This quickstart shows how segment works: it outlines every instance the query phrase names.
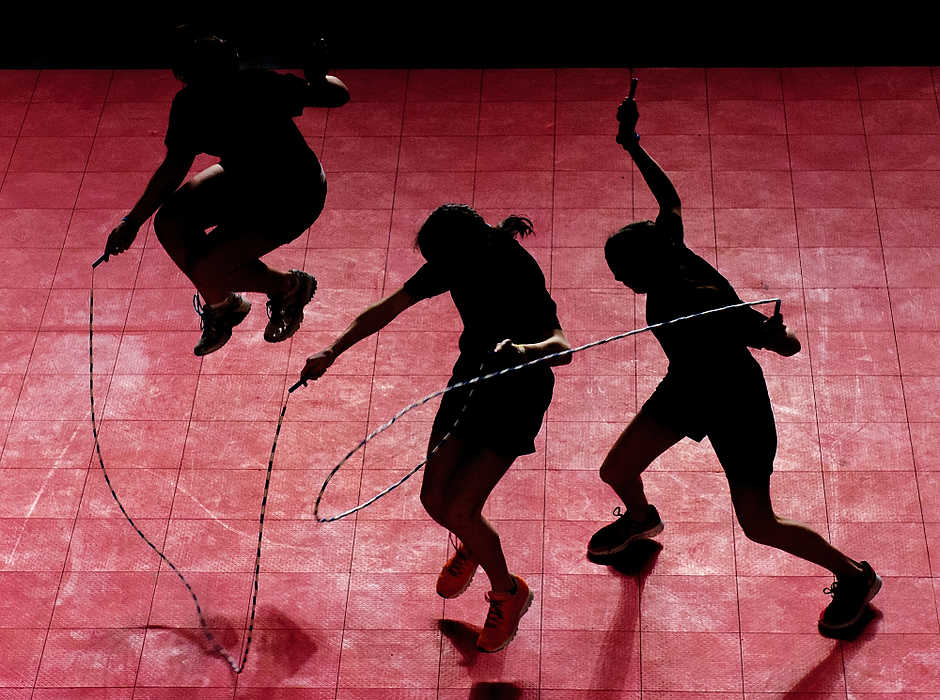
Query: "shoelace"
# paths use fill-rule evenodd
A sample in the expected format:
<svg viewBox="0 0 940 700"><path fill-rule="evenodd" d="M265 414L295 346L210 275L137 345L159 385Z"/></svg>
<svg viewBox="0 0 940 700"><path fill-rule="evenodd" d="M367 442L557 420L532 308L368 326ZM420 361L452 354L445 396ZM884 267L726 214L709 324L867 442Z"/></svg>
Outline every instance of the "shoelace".
<svg viewBox="0 0 940 700"><path fill-rule="evenodd" d="M460 547L459 540L451 533L448 540L455 550L455 554L449 563L447 570L453 576L459 576L465 571L466 567L472 563L470 558L466 554Z"/></svg>
<svg viewBox="0 0 940 700"><path fill-rule="evenodd" d="M448 566L448 573L456 577L462 575L471 564L471 561L464 552L458 549L455 555Z"/></svg>
<svg viewBox="0 0 940 700"><path fill-rule="evenodd" d="M621 506L618 506L613 509L612 514L616 517L618 518L624 515L627 512L622 510Z"/></svg>
<svg viewBox="0 0 940 700"><path fill-rule="evenodd" d="M495 599L491 596L491 592L488 592L485 597L490 604L490 606L484 626L489 627L501 622L504 618L504 613L502 608L503 600Z"/></svg>
<svg viewBox="0 0 940 700"><path fill-rule="evenodd" d="M270 319L274 318L274 314L277 313L279 320L283 315L283 307L280 303L280 299L276 303L274 299L269 299L266 303L266 309L267 317Z"/></svg>
<svg viewBox="0 0 940 700"><path fill-rule="evenodd" d="M834 581L831 585L823 589L823 593L827 595L832 595L834 598L838 592L838 581Z"/></svg>
<svg viewBox="0 0 940 700"><path fill-rule="evenodd" d="M270 298L266 303L266 309L269 320L277 315L277 320L282 320L284 312L288 307L290 298L296 295L301 287L301 281L294 277L295 283L291 289L282 296L275 298Z"/></svg>
<svg viewBox="0 0 940 700"><path fill-rule="evenodd" d="M200 319L200 330L205 330L207 323L211 323L212 316L210 310L205 308L201 301L198 293L193 295L193 307ZM207 321L207 316L209 317L209 321Z"/></svg>

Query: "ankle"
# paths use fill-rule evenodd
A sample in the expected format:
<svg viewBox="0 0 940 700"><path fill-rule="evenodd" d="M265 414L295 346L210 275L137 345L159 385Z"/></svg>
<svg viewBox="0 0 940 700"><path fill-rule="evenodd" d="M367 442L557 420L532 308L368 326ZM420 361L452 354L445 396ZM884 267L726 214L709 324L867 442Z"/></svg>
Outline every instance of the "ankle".
<svg viewBox="0 0 940 700"><path fill-rule="evenodd" d="M498 585L494 584L491 586L491 590L495 593L502 593L515 594L518 590L518 586L515 578L511 574L506 581L501 581Z"/></svg>
<svg viewBox="0 0 940 700"><path fill-rule="evenodd" d="M223 308L231 302L234 296L234 293L230 293L222 296L214 296L210 297L215 300L210 302L208 298L204 296L204 308L208 308L212 310L218 310Z"/></svg>
<svg viewBox="0 0 940 700"><path fill-rule="evenodd" d="M643 522L651 516L653 511L650 503L643 506L631 506L627 508L626 514L629 519L636 522Z"/></svg>
<svg viewBox="0 0 940 700"><path fill-rule="evenodd" d="M845 569L839 572L835 572L837 581L851 580L856 579L864 575L864 570L859 562L849 559L845 568Z"/></svg>

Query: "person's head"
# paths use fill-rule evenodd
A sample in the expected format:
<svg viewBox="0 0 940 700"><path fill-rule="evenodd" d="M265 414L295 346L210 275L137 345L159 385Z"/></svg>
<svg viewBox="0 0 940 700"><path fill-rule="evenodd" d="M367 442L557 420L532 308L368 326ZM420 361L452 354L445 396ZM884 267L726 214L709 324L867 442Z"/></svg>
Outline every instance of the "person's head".
<svg viewBox="0 0 940 700"><path fill-rule="evenodd" d="M605 256L607 263L615 278L637 293L645 293L662 277L670 262L674 247L658 230L654 221L645 220L631 223L621 228L610 236L605 245Z"/></svg>
<svg viewBox="0 0 940 700"><path fill-rule="evenodd" d="M176 28L173 44L172 70L176 78L188 85L210 85L217 82L223 81L238 70L238 54L236 49L227 41L217 36L199 31L190 25L181 25Z"/></svg>
<svg viewBox="0 0 940 700"><path fill-rule="evenodd" d="M440 206L433 211L418 231L415 242L415 246L427 261L438 260L456 259L480 250L495 237L505 236L511 239L516 236L523 237L533 233L532 221L527 218L513 215L506 218L499 225L492 227L485 222L481 215L468 205L449 203Z"/></svg>

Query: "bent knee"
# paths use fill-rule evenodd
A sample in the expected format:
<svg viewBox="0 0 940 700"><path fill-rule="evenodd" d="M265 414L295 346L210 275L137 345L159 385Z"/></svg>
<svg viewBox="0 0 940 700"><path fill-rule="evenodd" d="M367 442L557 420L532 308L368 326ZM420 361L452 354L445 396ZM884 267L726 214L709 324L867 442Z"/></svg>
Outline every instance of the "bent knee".
<svg viewBox="0 0 940 700"><path fill-rule="evenodd" d="M162 206L156 213L153 219L153 225L154 231L159 239L163 240L166 236L171 235L181 229L183 224L182 208L171 199Z"/></svg>
<svg viewBox="0 0 940 700"><path fill-rule="evenodd" d="M444 524L447 509L445 504L439 495L426 489L422 489L420 495L420 502L429 516L439 524Z"/></svg>

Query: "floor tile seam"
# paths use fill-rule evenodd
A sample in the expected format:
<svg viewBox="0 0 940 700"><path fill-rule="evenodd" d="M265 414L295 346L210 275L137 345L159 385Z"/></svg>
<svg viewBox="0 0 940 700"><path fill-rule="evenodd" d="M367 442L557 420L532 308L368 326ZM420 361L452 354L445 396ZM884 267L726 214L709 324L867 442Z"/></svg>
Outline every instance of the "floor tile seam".
<svg viewBox="0 0 940 700"><path fill-rule="evenodd" d="M552 173L579 174L606 173L624 174L629 167L593 167L589 169L570 167L558 167L554 160L552 167L499 168L459 167L420 169L377 169L333 168L329 172L340 175L390 175L394 172L406 175L453 173L479 173L483 174ZM743 168L713 167L712 172L725 173L747 172L752 173L775 173L789 171L800 173L860 173L864 172L885 173L940 173L940 168L792 168L786 168ZM82 174L137 175L152 174L153 170L129 169L91 169L84 168L64 170L20 169L5 169L4 180L7 174L54 175L67 175ZM702 173L709 172L708 168L684 167L669 169L674 172L687 173ZM70 207L34 207L23 208L40 209L62 209ZM92 209L111 209L119 207L81 207ZM662 137L684 136L680 134L667 134ZM900 134L896 136L916 136L919 134ZM515 138L524 138L524 135L511 135ZM776 134L782 137L790 135ZM911 208L898 206L893 208ZM932 136L940 134L926 134Z"/></svg>
<svg viewBox="0 0 940 700"><path fill-rule="evenodd" d="M178 487L184 464L186 458L187 446L196 406L197 393L194 389L187 416L185 420L186 426L182 441L182 448L176 468L176 477L166 519L167 526L163 533L162 541L159 546L159 551L165 555L165 551L170 533L170 526L173 520L179 520L172 517L178 492ZM115 356L115 367L112 371L111 376L115 376L116 363L124 343L125 336L135 334L134 330L128 331L127 324L135 296L139 290L148 289L138 285L143 265L146 244L151 232L152 224L148 225L146 221L142 226L143 239L140 244L143 248L141 256L138 261L133 286L124 319L124 324L120 332L120 339ZM156 596L160 574L164 572L173 573L171 569L165 568L163 559L158 559L155 571L157 575L151 595L151 600L148 609L147 620L143 630L144 634L137 666L135 673L135 688L144 659L144 652L149 634L153 610L153 606ZM196 376L196 387L203 373L204 358L200 358L198 367L195 372L165 374L153 372L140 373L136 376ZM233 657L239 659L246 638L245 631L247 625L248 609L250 605L251 595L250 587L245 612L245 619L243 623L238 648ZM152 419L115 419L119 420L129 420L129 422L148 422ZM154 333L152 329L141 329L138 333ZM96 131L95 140L97 140L100 127L100 117ZM138 521L143 522L147 520L161 520L157 519L138 518ZM112 72L112 82L109 86L109 91L113 82L113 73ZM152 173L149 169L148 171L133 171ZM254 519L245 518L246 521L253 521ZM208 607L204 614L208 614ZM108 393L110 395L111 384Z"/></svg>
<svg viewBox="0 0 940 700"><path fill-rule="evenodd" d="M80 504L84 500L84 496L88 483L89 477L94 466L94 452L87 461L85 472L85 477L83 481L81 491L78 497L79 506L76 510L69 533L68 543L65 549L59 580L56 586L54 597L54 601L58 601L62 587L62 583L68 570L68 564L72 546L72 539L78 522L80 510ZM53 609L50 614L47 630L39 656L39 660L33 680L34 689L41 669L47 643L55 614L55 604L53 604ZM82 184L84 183L85 173L83 172L79 187L74 200L66 227L66 232L72 221L81 191ZM96 135L103 116L104 104L102 103L98 113L96 124ZM91 363L92 353L92 335L93 331L90 326L89 333L89 363ZM110 383L109 381L108 389L105 393L105 398L102 402L101 415L103 416L107 400L107 396L110 390ZM40 320L44 317L48 306L49 299L51 296L51 291L47 297ZM65 249L64 243L63 245L56 266L56 272L62 259L62 255ZM92 382L89 386L90 396L93 396L93 372L92 374ZM35 343L38 342L39 334L37 330L36 338L33 350L35 350ZM110 83L113 79L113 70L109 79L109 90L110 88ZM91 308L89 308L89 323L91 323ZM37 86L39 77L41 76L41 71L37 76ZM23 126L21 123L20 132L21 134ZM32 351L29 359L32 360ZM94 137L91 144L94 145ZM25 375L24 377L24 387L25 385ZM139 663L140 657L137 658Z"/></svg>
<svg viewBox="0 0 940 700"><path fill-rule="evenodd" d="M887 271L887 260L879 210L876 205L875 212L875 218L880 242L884 277L888 299L888 310L894 341L900 379L900 386L904 409L910 452L913 458L916 452L913 436L910 425L910 415L908 398L904 380L905 374L901 366L900 345L898 339L898 332L894 314L894 307L892 303L891 288ZM927 524L924 518L924 507L919 474L914 463L914 482L923 530L923 540L928 556L928 567L931 571L929 539L927 535ZM938 624L940 624L940 599L935 588L934 593L934 608ZM866 156L871 166L871 148L869 140L869 134L865 133L865 140ZM874 171L870 172L870 181L873 197L875 196L875 189ZM856 78L859 94L861 94L861 85L856 68ZM940 100L937 104L938 115L940 113ZM937 95L936 83L933 89Z"/></svg>
<svg viewBox="0 0 940 700"><path fill-rule="evenodd" d="M12 161L13 153L21 137L28 112L28 108L37 87L41 71L37 71L33 81L33 84L29 102L17 129L17 134L14 140L14 150L10 155L10 160L0 176L0 190L1 192L10 172L9 166ZM6 449L6 445L9 435L9 430L12 426L16 406L18 405L25 386L26 379L24 370L23 382L21 382L14 405L14 409L7 423L8 430L4 436L2 444L0 444L0 460ZM37 326L30 351L30 360L27 360L27 370L38 340L39 327ZM43 306L43 310L40 314L40 319L39 326L41 326L42 315L43 316L51 294L51 284L49 288L46 292L46 299ZM61 247L54 246L60 249L59 257L61 258ZM70 221L72 214L69 214Z"/></svg>
<svg viewBox="0 0 940 700"><path fill-rule="evenodd" d="M32 99L39 81L40 72L38 71L34 79L32 89L29 100L24 103L16 103L19 104L25 104L26 108L17 129L17 133L13 140L14 147L10 154L10 158L0 177L0 189L1 191L10 172L10 166L12 163L12 158L20 139L23 135L23 129L28 115L29 107L32 103Z"/></svg>
<svg viewBox="0 0 940 700"><path fill-rule="evenodd" d="M388 281L392 230L398 188L404 132L405 114L408 92L412 78L410 69L405 69L405 79L404 94L401 100L401 113L398 126L398 142L394 175L392 186L392 201L389 210L388 230L385 247L385 264L383 270L382 294L387 297L388 291L384 288ZM337 663L334 698L338 697L340 686L343 650L343 641L346 637L346 628L354 567L356 537L360 520L356 513L353 523L353 529L348 562L344 570L347 575L346 598L343 613L343 627L340 638L340 648ZM373 356L372 371L370 375L369 403L366 415L364 438L369 434L369 422L372 413L375 384L375 371L378 359L378 348ZM357 495L357 503L362 503L364 468L359 474L359 483ZM441 663L441 656L443 652L443 638L439 653L439 670ZM324 145L327 137L326 124L324 130ZM365 464L365 446L361 464Z"/></svg>
<svg viewBox="0 0 940 700"><path fill-rule="evenodd" d="M801 208L796 201L796 193L794 185L794 172L792 168L792 146L790 128L786 107L787 102L785 92L783 97L784 113L784 123L788 161L791 165L790 172L790 180L794 228L797 244L797 248L800 252L798 257L801 297L804 315L809 307L807 295L807 289L815 289L815 287L807 287L804 271L802 251L805 247L800 245L800 230L798 214ZM814 370L814 356L812 350L812 345L807 336L806 349L812 394L816 448L816 455L818 468L810 471L820 474L820 479L825 480L825 473L821 441L819 437L821 433L817 389L817 376L825 376ZM831 540L830 521L830 509L827 496L823 488L823 502L827 527L827 534ZM810 331L808 327L804 331L807 335ZM781 90L783 88L781 74Z"/></svg>
<svg viewBox="0 0 940 700"><path fill-rule="evenodd" d="M736 634L739 654L740 673L738 681L742 695L746 686L743 642L741 634L742 627L741 594L738 573L737 535L734 528L736 515L732 509L727 518L731 532L731 547L735 593L735 604L737 615L737 630ZM716 174L714 159L711 118L713 105L716 100L711 99L708 87L708 67L703 70L705 97L705 110L706 128L708 135L708 142L712 219L715 243L716 269L720 265L719 250L717 244L718 228L716 206L715 182ZM780 99L781 109L785 112L784 102ZM791 197L792 195L792 172L791 174ZM782 81L778 72L778 81Z"/></svg>
<svg viewBox="0 0 940 700"><path fill-rule="evenodd" d="M281 391L285 404L289 399L289 395L283 393L290 382L291 367L290 362L294 354L294 347L298 340L297 336L292 336L289 341L287 352L287 358L284 364L284 383ZM315 220L307 229L307 242L303 249L303 265L301 269L308 270L308 261L311 261L311 256L316 257L316 253L311 253L318 248L311 248L309 242L314 235L314 231L317 222ZM324 120L323 132L318 136L318 147L315 152L319 155L326 151L326 133L330 118L334 108L327 108ZM316 519L278 518L265 514L265 521L298 522L307 522L314 527L318 526ZM234 686L234 692L237 696L241 676L236 674ZM264 573L259 569L258 593L256 597L261 598L260 590L261 578ZM260 637L260 632L268 628L256 626L255 633ZM264 372L248 374L248 376L264 375ZM286 424L287 413L282 418ZM347 575L347 587L349 578ZM274 421L267 421L269 424Z"/></svg>
<svg viewBox="0 0 940 700"><path fill-rule="evenodd" d="M202 518L186 517L163 518L159 517L137 517L134 522L145 523L162 523L167 522L171 524L217 522L239 522L252 523L257 522L257 517L207 517ZM505 518L489 515L490 519L500 523L520 524L533 523L557 524L600 523L607 519L573 518ZM899 520L846 520L835 518L831 524L846 525L915 525L940 524L940 520L907 519ZM371 525L420 524L428 525L429 521L423 517L412 518L386 518L362 521ZM41 516L33 517L10 516L0 516L0 522L15 522L28 520L33 522L54 521L72 521L72 517ZM670 518L670 524L689 525L723 525L726 520L694 520ZM80 522L123 522L123 515L100 517L78 516ZM280 523L308 523L317 522L312 518L283 518L266 516L265 520ZM781 472L785 474L815 474L819 472ZM899 472L886 472L873 473L895 475ZM720 476L722 472L706 472ZM264 538L268 544L276 544ZM687 472L691 473L707 473L705 472ZM594 470L583 470L590 473ZM940 472L929 472L936 475Z"/></svg>
<svg viewBox="0 0 940 700"><path fill-rule="evenodd" d="M542 482L543 497L542 506L541 529L540 568L543 572L545 567L546 531L546 517L548 510L548 452L546 444L543 448L542 463L543 467ZM548 275L546 285L548 290L552 289L551 283L554 272L555 230L554 222L555 218L555 175L553 170L552 181L552 198L550 212L551 229L549 239ZM557 70L552 69L553 92L552 107L552 163L556 163L558 148L557 120L558 106L557 96L558 86L558 74ZM539 637L538 642L537 697L541 697L542 661L543 641L544 605L539 604ZM547 440L548 428L547 421L542 420ZM540 594L544 597L544 585L540 589ZM480 118L478 119L478 135L479 129ZM481 103L481 119L483 108ZM479 145L477 149L479 157Z"/></svg>
<svg viewBox="0 0 940 700"><path fill-rule="evenodd" d="M636 609L638 656L639 672L638 689L642 697L643 689L643 673L644 659L642 651L642 638L643 616L642 594L646 579L638 583L638 588ZM633 388L634 418L640 409L639 386L639 377L638 336L631 339L634 370L633 375ZM636 195L638 184L638 169L631 156L629 156L630 188L631 199L630 206L631 221L635 221L637 216ZM640 318L645 318L645 305L641 303L639 295L633 293L632 303L633 321L634 327L639 327L642 322ZM630 65L630 88L635 77L637 81L637 89L639 89L639 80L636 67ZM627 153L624 149L623 156L628 157ZM599 468L596 472L599 479ZM619 287L612 288L619 291ZM542 576L552 574L546 573Z"/></svg>

